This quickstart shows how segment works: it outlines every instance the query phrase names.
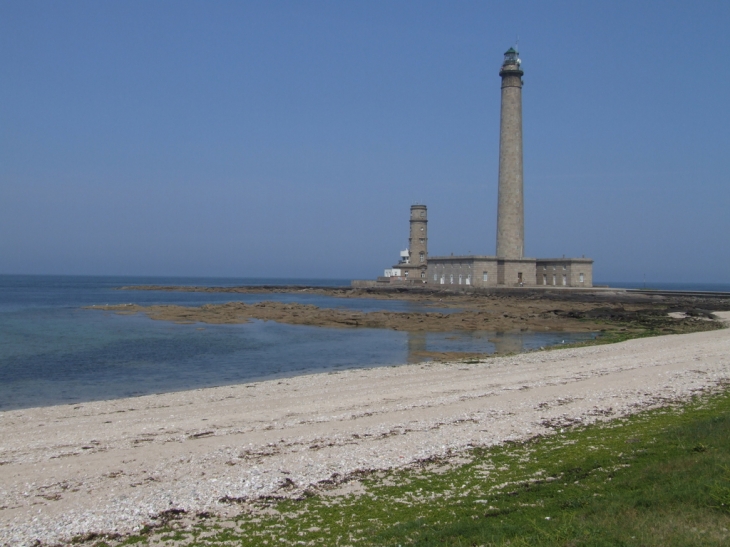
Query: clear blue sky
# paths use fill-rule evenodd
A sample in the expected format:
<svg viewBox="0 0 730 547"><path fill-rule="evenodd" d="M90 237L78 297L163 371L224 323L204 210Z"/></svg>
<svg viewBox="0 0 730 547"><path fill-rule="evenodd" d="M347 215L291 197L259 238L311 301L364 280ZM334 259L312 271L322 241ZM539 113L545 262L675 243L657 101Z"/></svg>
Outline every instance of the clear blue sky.
<svg viewBox="0 0 730 547"><path fill-rule="evenodd" d="M503 52L518 39L526 79L523 91L527 256L592 256L597 280L730 282L730 1L585 2L265 1L258 2L124 1L111 2L0 0L0 273L197 275L372 278L394 262L407 241L409 206L416 201L429 205L429 254L495 253L500 83L498 72Z"/></svg>

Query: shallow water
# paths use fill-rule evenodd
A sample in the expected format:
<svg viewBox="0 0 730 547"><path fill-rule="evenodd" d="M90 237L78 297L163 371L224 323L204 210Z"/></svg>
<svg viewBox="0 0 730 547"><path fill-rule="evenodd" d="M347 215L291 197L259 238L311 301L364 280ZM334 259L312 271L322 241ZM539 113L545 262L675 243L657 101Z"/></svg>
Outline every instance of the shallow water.
<svg viewBox="0 0 730 547"><path fill-rule="evenodd" d="M126 316L82 308L89 305L132 302L142 304L169 303L191 305L238 300L248 302L274 300L362 310L419 311L446 311L419 303L389 300L345 299L296 293L256 295L146 291L117 291L118 286L137 284L188 284L195 285L292 284L292 280L207 279L21 276L0 276L0 410L114 398L231 384L306 373L388 365L419 361L423 352L513 352L593 337L588 333L411 333L380 329L333 329L254 321L240 325L184 325L152 320L143 315ZM302 285L350 285L346 280L298 280Z"/></svg>

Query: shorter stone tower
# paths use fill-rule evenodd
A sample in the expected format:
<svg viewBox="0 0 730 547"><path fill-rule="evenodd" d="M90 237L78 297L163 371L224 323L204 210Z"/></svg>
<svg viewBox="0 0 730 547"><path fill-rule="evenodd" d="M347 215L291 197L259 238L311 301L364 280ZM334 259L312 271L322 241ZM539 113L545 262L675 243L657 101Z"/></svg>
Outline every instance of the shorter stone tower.
<svg viewBox="0 0 730 547"><path fill-rule="evenodd" d="M427 217L427 209L426 205L415 204L410 207L410 225L408 249L401 252L401 256L399 264L393 267L401 270L400 275L404 281L416 283L426 283L426 278L428 258Z"/></svg>
<svg viewBox="0 0 730 547"><path fill-rule="evenodd" d="M425 270L427 263L428 254L427 249L427 209L426 205L412 205L410 209L410 225L409 248L411 263Z"/></svg>

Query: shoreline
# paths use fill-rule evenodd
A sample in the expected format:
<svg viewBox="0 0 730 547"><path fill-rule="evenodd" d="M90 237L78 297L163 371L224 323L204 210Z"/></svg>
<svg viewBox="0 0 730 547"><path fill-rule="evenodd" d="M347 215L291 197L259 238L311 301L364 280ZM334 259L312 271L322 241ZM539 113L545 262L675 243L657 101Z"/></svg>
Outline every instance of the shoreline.
<svg viewBox="0 0 730 547"><path fill-rule="evenodd" d="M105 401L0 412L0 461L3 477L0 487L0 545L30 545L34 539L51 543L90 533L132 533L170 509L231 515L240 512L239 503L267 496L297 497L307 490L317 491L317 484L361 472L403 467L432 458L456 455L473 446L488 446L552 433L556 428L614 418L676 401L722 385L730 380L730 329L637 339L615 344L563 349L492 358L474 363L426 363L308 375L246 384ZM722 319L730 321L730 312L720 312Z"/></svg>

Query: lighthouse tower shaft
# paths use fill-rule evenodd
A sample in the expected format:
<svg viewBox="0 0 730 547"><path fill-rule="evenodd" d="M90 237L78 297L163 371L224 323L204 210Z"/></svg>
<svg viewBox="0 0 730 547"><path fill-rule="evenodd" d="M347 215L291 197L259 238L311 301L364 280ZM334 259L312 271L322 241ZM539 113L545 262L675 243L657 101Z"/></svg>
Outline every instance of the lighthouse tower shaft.
<svg viewBox="0 0 730 547"><path fill-rule="evenodd" d="M502 78L501 95L500 148L498 190L497 247L496 254L498 258L519 259L524 257L524 213L523 190L523 151L522 128L522 72L517 52L511 47L505 54L505 59L499 74Z"/></svg>

